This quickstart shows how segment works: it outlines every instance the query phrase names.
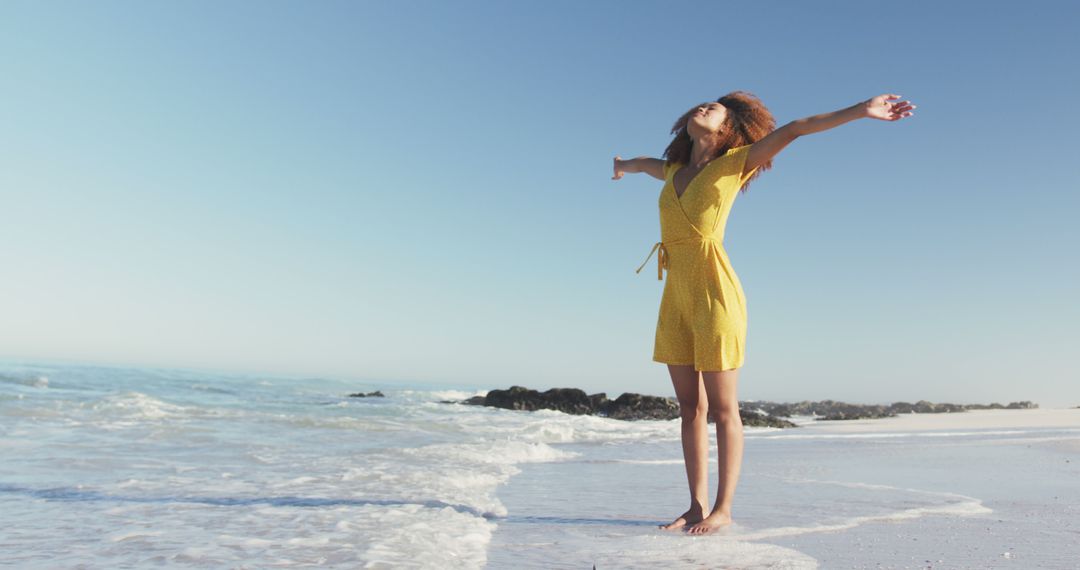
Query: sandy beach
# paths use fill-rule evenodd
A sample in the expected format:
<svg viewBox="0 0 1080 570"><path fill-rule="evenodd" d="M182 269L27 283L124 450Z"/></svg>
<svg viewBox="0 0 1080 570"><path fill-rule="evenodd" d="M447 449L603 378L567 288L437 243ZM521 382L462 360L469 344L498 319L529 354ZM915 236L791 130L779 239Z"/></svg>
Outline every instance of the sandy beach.
<svg viewBox="0 0 1080 570"><path fill-rule="evenodd" d="M570 445L563 448L582 453L578 460L529 466L498 493L510 513L494 535L488 568L502 568L523 557L539 568L544 555L563 560L568 568L596 563L597 568L645 567L655 564L686 568L1074 568L1080 548L1080 409L1038 409L1034 410L979 410L947 414L915 414L883 419L816 422L792 429L748 432L732 527L710 536L692 536L656 530L654 526L686 507L685 481L677 442L631 446ZM666 448L666 459L641 460L660 453L656 447ZM709 472L715 485L715 456Z"/></svg>

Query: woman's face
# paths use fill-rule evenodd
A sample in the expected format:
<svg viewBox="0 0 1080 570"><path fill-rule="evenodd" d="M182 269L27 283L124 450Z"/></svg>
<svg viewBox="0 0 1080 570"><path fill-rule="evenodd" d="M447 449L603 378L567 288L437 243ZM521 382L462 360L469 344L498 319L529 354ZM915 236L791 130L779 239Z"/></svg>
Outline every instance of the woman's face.
<svg viewBox="0 0 1080 570"><path fill-rule="evenodd" d="M695 109L687 125L688 133L693 137L698 137L709 132L714 133L718 133L727 115L727 109L721 104L717 102L713 102L708 104L704 104Z"/></svg>

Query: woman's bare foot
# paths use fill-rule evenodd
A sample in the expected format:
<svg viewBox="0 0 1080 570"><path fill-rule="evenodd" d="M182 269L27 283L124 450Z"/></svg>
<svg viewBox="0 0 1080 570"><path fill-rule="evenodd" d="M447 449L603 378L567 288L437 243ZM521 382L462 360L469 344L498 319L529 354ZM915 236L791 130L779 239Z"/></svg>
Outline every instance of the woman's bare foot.
<svg viewBox="0 0 1080 570"><path fill-rule="evenodd" d="M719 527L731 524L732 521L730 513L719 511L713 511L710 515L687 529L687 534L705 534L711 532Z"/></svg>
<svg viewBox="0 0 1080 570"><path fill-rule="evenodd" d="M670 524L664 525L660 525L659 528L665 530L675 530L683 528L685 525L698 523L704 519L704 509L699 506L693 506Z"/></svg>

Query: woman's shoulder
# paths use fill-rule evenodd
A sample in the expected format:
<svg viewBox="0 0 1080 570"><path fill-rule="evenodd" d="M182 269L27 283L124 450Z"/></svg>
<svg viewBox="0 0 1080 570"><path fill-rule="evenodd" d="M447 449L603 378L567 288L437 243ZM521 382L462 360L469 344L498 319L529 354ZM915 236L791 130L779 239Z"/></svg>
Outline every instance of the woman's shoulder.
<svg viewBox="0 0 1080 570"><path fill-rule="evenodd" d="M665 160L663 170L665 178L669 178L673 171L677 170L683 164L669 160Z"/></svg>
<svg viewBox="0 0 1080 570"><path fill-rule="evenodd" d="M726 163L740 166L745 161L745 157L749 150L752 144L747 144L730 148L713 160L710 164L711 165L715 163Z"/></svg>
<svg viewBox="0 0 1080 570"><path fill-rule="evenodd" d="M730 148L720 156L731 156L736 154L748 152L750 147L751 147L752 143L736 146Z"/></svg>

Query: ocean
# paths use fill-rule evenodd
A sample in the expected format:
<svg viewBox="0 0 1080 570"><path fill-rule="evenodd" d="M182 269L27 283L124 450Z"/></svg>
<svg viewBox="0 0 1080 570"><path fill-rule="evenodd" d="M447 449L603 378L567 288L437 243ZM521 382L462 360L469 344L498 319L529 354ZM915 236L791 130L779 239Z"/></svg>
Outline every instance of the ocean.
<svg viewBox="0 0 1080 570"><path fill-rule="evenodd" d="M0 361L0 565L23 569L184 567L195 568L728 568L732 569L887 568L1080 568L1080 409L986 410L865 420L821 421L801 416L798 428L745 428L744 458L729 528L702 537L657 529L687 509L688 495L679 439L679 421L625 421L548 411L526 412L444 403L486 393L484 389L172 370ZM717 485L715 433L711 434L710 489ZM672 395L668 378L658 375L656 395ZM382 390L384 398L349 398L348 393Z"/></svg>

